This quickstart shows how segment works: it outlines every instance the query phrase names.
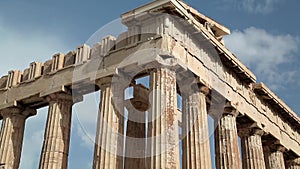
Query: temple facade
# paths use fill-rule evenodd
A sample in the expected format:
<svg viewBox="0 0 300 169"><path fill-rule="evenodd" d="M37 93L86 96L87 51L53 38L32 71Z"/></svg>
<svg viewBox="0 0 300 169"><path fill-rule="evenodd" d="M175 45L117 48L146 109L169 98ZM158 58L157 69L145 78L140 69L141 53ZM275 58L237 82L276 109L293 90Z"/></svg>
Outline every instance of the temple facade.
<svg viewBox="0 0 300 169"><path fill-rule="evenodd" d="M82 45L66 54L58 53L45 63L33 62L25 71L15 70L9 71L7 75L0 78L0 117L2 121L0 136L0 168L11 169L18 169L20 163L26 118L34 118L39 108L49 106L39 169L67 169L71 127L72 106L83 100L84 95L100 91L100 102L97 120L93 165L93 169L209 169L213 167L220 169L300 169L300 118L263 83L257 83L255 75L232 53L227 49L222 38L230 33L229 29L199 12L182 1L174 0L157 0L121 15L122 22L128 29L117 37L106 36L92 47ZM132 98L125 97L127 88L133 88ZM209 117L214 120L213 134L210 133ZM210 147L210 137L214 137L215 152ZM138 83L138 79L146 77L148 85ZM211 157L215 158L214 165Z"/></svg>

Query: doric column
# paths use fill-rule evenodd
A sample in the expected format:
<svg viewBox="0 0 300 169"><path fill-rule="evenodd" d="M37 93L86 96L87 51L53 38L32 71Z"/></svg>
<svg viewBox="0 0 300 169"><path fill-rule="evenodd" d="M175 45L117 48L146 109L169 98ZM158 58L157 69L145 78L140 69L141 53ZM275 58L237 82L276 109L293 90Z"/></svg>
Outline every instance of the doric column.
<svg viewBox="0 0 300 169"><path fill-rule="evenodd" d="M208 118L206 106L206 95L196 86L193 91L187 92L182 93L183 107L182 111L183 121L183 137L184 135L183 142L183 169L189 169L212 168L211 161L210 148L209 139Z"/></svg>
<svg viewBox="0 0 300 169"><path fill-rule="evenodd" d="M145 112L142 112L136 109L132 106L128 106L130 107L127 107L128 111L127 132L126 136L125 155L125 169L140 169L145 168L145 157L146 143L145 139L146 135L146 127L145 122L146 118L145 116Z"/></svg>
<svg viewBox="0 0 300 169"><path fill-rule="evenodd" d="M6 169L18 169L20 161L23 141L24 131L25 125L25 121L28 116L37 114L36 113L36 111L31 109L26 110L18 108L7 108L9 109L1 110L0 112L3 118L1 131L0 136L0 164Z"/></svg>
<svg viewBox="0 0 300 169"><path fill-rule="evenodd" d="M236 122L236 117L239 113L234 110L225 110L225 111L222 115L219 121L214 121L218 123L215 132L215 140L216 162L216 168L219 169L240 169L241 167L240 153L239 152L238 138Z"/></svg>
<svg viewBox="0 0 300 169"><path fill-rule="evenodd" d="M101 79L96 83L100 88L101 96L98 115L96 136L95 141L94 156L93 165L93 169L121 169L123 166L123 162L124 128L124 119L122 115L124 110L123 103L124 91L120 89L120 90L114 93L112 91L111 77L106 79ZM120 96L113 96L113 94Z"/></svg>
<svg viewBox="0 0 300 169"><path fill-rule="evenodd" d="M243 129L239 129L239 134L241 138L242 154L242 168L245 169L266 169L265 164L261 136L262 136L264 132L260 129L254 128L241 128Z"/></svg>
<svg viewBox="0 0 300 169"><path fill-rule="evenodd" d="M59 93L55 93L57 94L52 94L47 97L49 103L49 107L47 120L43 146L41 156L39 168L42 169L52 169L54 168L67 169L70 137L71 119L73 100L71 94Z"/></svg>
<svg viewBox="0 0 300 169"><path fill-rule="evenodd" d="M273 144L275 145L271 145L265 146L263 147L265 160L266 165L266 169L285 169L285 166L283 153L285 150L284 146L278 145Z"/></svg>
<svg viewBox="0 0 300 169"><path fill-rule="evenodd" d="M147 168L155 169L159 169L163 168L168 169L180 169L179 140L179 132L178 117L177 106L176 79L176 75L174 71L166 68L158 68L160 69L153 70L150 75L150 103L148 132L149 142L148 140L147 150L150 154L147 163Z"/></svg>
<svg viewBox="0 0 300 169"><path fill-rule="evenodd" d="M292 159L291 159L286 162L286 168L289 169L300 169L300 157Z"/></svg>

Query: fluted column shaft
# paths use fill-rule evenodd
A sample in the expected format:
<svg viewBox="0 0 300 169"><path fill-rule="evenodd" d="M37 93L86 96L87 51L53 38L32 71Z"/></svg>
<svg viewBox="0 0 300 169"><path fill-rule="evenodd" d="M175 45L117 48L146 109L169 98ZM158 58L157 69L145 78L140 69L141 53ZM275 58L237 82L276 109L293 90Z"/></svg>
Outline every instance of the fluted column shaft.
<svg viewBox="0 0 300 169"><path fill-rule="evenodd" d="M176 75L174 71L167 68L160 68L151 72L150 77L150 106L149 115L148 122L149 120L148 132L149 140L147 149L151 156L148 159L147 168L156 169L180 169L179 142L179 132L178 117L177 106L176 79Z"/></svg>
<svg viewBox="0 0 300 169"><path fill-rule="evenodd" d="M210 147L209 140L208 119L206 107L206 97L204 93L200 92L200 89L190 92L183 95L183 136L185 137L183 140L183 168L186 169L212 168L211 161Z"/></svg>
<svg viewBox="0 0 300 169"><path fill-rule="evenodd" d="M51 169L56 168L63 169L67 169L70 138L71 120L73 100L71 95L62 93L58 93L56 94L52 94L46 98L49 102L49 107L47 120L43 146L39 168L42 169Z"/></svg>
<svg viewBox="0 0 300 169"><path fill-rule="evenodd" d="M271 145L269 146L265 146L263 147L265 160L266 165L266 169L285 169L285 166L283 153L284 149L282 146L278 145Z"/></svg>
<svg viewBox="0 0 300 169"><path fill-rule="evenodd" d="M0 136L0 162L4 167L6 169L18 169L20 161L23 142L25 123L25 121L29 114L36 114L35 110L25 111L22 110L18 108L10 108L1 111L1 114L3 118L1 131Z"/></svg>
<svg viewBox="0 0 300 169"><path fill-rule="evenodd" d="M258 129L244 128L246 129L239 130L239 135L241 136L242 154L242 165L243 169L265 169L265 164L263 152L262 142L261 137L263 133L263 131Z"/></svg>
<svg viewBox="0 0 300 169"><path fill-rule="evenodd" d="M289 159L286 163L286 169L300 169L300 157L290 160Z"/></svg>
<svg viewBox="0 0 300 169"><path fill-rule="evenodd" d="M216 168L219 169L240 169L241 167L240 153L239 152L238 137L236 124L236 120L237 112L232 111L234 112L228 113L223 113L223 114L218 123L215 132L215 140L216 162Z"/></svg>
<svg viewBox="0 0 300 169"><path fill-rule="evenodd" d="M145 116L145 112L141 112L137 110L133 107L129 108L128 109L128 116L126 137L125 162L125 169L140 169L145 168L146 142L145 138L146 136L146 127L145 122L146 118Z"/></svg>
<svg viewBox="0 0 300 169"><path fill-rule="evenodd" d="M123 134L124 128L124 119L122 115L124 110L122 103L123 95L123 90L118 91L118 93L112 93L112 87L110 82L103 82L99 81L98 85L101 91L101 96L98 116L97 127L94 152L93 169L121 169L123 166L123 158L124 132ZM120 96L113 97L113 94L119 94Z"/></svg>

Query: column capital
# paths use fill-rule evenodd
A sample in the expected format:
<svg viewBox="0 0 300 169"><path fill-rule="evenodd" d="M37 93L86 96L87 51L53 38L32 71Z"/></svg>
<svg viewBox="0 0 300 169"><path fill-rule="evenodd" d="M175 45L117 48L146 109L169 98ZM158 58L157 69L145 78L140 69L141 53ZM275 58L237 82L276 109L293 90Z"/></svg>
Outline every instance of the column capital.
<svg viewBox="0 0 300 169"><path fill-rule="evenodd" d="M7 116L11 115L15 114L13 115L17 114L21 114L22 110L22 108L20 107L10 107L12 108L7 108L0 110L0 114L3 116Z"/></svg>
<svg viewBox="0 0 300 169"><path fill-rule="evenodd" d="M201 85L200 85L199 89L200 87L200 92L207 96L208 94L209 96L210 90L207 86Z"/></svg>
<svg viewBox="0 0 300 169"><path fill-rule="evenodd" d="M72 97L72 95L68 93L58 92L59 93L54 93L47 96L46 95L46 100L49 102L57 102L58 100L62 100L66 101L75 102L76 99Z"/></svg>
<svg viewBox="0 0 300 169"><path fill-rule="evenodd" d="M22 111L22 116L23 114L26 118L37 114L37 113L36 109L26 108L26 109Z"/></svg>
<svg viewBox="0 0 300 169"><path fill-rule="evenodd" d="M206 96L209 95L210 91L211 90L207 87L198 83L196 83L188 84L188 81L187 84L188 85L182 85L180 86L181 94L186 96L196 93L200 93Z"/></svg>
<svg viewBox="0 0 300 169"><path fill-rule="evenodd" d="M248 123L240 124L237 125L238 129L238 134L242 137L248 136L255 135L263 136L265 133L259 126L256 122L252 122Z"/></svg>
<svg viewBox="0 0 300 169"><path fill-rule="evenodd" d="M172 67L169 67L164 65L160 65L156 67L151 69L150 72L150 73L153 72L158 72L162 70L168 70L170 74L171 73L175 75L176 73L176 71L175 73L176 69Z"/></svg>
<svg viewBox="0 0 300 169"><path fill-rule="evenodd" d="M263 136L265 132L264 131L264 130L257 128L253 128L252 130L252 134L255 135Z"/></svg>
<svg viewBox="0 0 300 169"><path fill-rule="evenodd" d="M25 118L35 115L36 115L37 111L34 109L29 108L17 107L12 107L10 108L6 108L2 110L0 110L0 115L4 117L15 116L17 115L22 116Z"/></svg>
<svg viewBox="0 0 300 169"><path fill-rule="evenodd" d="M232 102L227 102L224 107L224 111L223 115L228 115L229 114L235 117L237 117L239 113L237 109L230 103Z"/></svg>
<svg viewBox="0 0 300 169"><path fill-rule="evenodd" d="M261 129L253 127L248 127L250 128L245 127L243 128L239 128L238 131L238 135L241 137L245 137L255 135L263 136L264 135L264 131Z"/></svg>
<svg viewBox="0 0 300 169"><path fill-rule="evenodd" d="M98 79L95 80L95 84L100 88L101 88L105 87L104 88L108 86L110 86L115 83L123 85L127 84L125 85L129 86L130 85L132 80L131 77L128 76L123 73L120 73L119 71L119 73L113 76L108 76Z"/></svg>
<svg viewBox="0 0 300 169"><path fill-rule="evenodd" d="M300 157L295 157L297 158L288 159L286 162L288 166L300 166Z"/></svg>
<svg viewBox="0 0 300 169"><path fill-rule="evenodd" d="M279 144L273 143L275 144L269 145L264 145L264 149L270 151L270 152L274 152L278 151L281 152L285 152L286 150L287 149L283 146Z"/></svg>
<svg viewBox="0 0 300 169"><path fill-rule="evenodd" d="M286 150L286 148L284 146L277 144L273 145L270 146L271 150L272 151L276 151L285 152Z"/></svg>
<svg viewBox="0 0 300 169"><path fill-rule="evenodd" d="M45 98L49 103L54 102L56 102L60 100L61 101L65 101L72 102L72 104L73 104L83 101L83 97L84 96L80 95L75 96L73 95L69 92L59 92L51 94L50 94L45 97Z"/></svg>
<svg viewBox="0 0 300 169"><path fill-rule="evenodd" d="M112 77L108 76L110 77L105 77L100 79L96 79L95 82L95 83L101 90L110 86L111 86L112 81Z"/></svg>

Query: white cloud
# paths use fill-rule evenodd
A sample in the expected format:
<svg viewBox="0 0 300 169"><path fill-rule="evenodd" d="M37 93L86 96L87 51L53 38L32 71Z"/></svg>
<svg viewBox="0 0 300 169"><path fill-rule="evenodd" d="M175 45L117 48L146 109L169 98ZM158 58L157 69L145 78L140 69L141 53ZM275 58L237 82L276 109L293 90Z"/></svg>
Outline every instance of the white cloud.
<svg viewBox="0 0 300 169"><path fill-rule="evenodd" d="M289 83L293 81L293 78L296 72L288 67L283 68L279 66L285 65L290 63L297 58L293 57L299 49L299 38L288 35L277 35L271 34L262 29L259 29L254 27L250 27L242 31L233 31L233 33L225 38L226 46L240 59L255 72L259 79L263 79L269 84L271 88L276 89L281 85Z"/></svg>
<svg viewBox="0 0 300 169"><path fill-rule="evenodd" d="M268 13L272 11L274 7L274 5L279 1L277 0L243 0L242 2L241 0L241 5L242 9L245 9L250 12L257 13Z"/></svg>
<svg viewBox="0 0 300 169"><path fill-rule="evenodd" d="M264 14L272 12L274 9L276 4L279 4L277 3L281 1L279 0L222 0L223 4L224 4L228 7L233 7L237 8L241 10L244 10L251 13L260 13Z"/></svg>

